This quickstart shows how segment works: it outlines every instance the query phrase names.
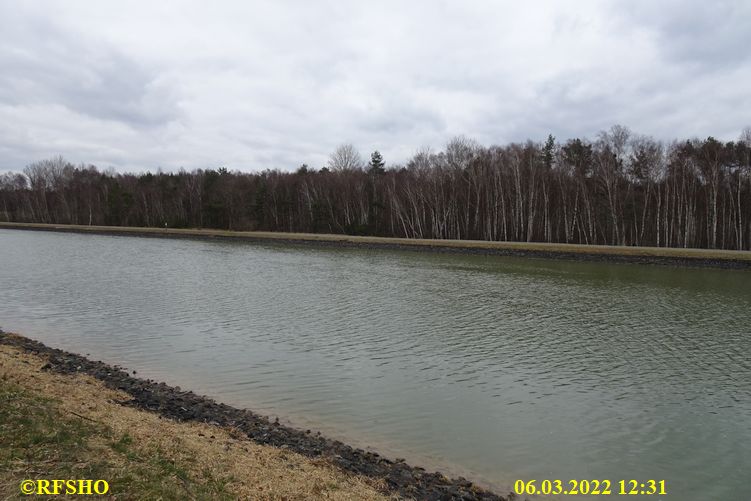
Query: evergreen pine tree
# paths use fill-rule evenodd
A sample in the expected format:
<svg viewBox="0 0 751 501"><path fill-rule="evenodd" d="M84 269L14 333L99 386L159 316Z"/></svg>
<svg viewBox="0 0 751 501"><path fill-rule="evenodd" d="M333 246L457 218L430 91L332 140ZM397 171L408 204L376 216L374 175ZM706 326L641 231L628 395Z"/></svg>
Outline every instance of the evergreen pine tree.
<svg viewBox="0 0 751 501"><path fill-rule="evenodd" d="M383 160L382 155L377 150L372 153L368 171L372 174L380 174L385 173L385 164Z"/></svg>

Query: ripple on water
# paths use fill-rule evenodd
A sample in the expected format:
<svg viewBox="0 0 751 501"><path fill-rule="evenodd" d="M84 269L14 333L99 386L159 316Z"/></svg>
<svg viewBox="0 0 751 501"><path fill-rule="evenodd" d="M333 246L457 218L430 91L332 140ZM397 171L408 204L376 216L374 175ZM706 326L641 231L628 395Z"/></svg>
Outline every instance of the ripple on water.
<svg viewBox="0 0 751 501"><path fill-rule="evenodd" d="M156 378L271 414L367 445L375 444L398 455L470 471L491 482L510 486L516 478L665 478L676 499L751 499L747 476L751 455L751 283L747 272L685 269L347 249L311 249L270 245L76 235L0 230L0 318L5 329L17 329L44 342L138 369L139 375Z"/></svg>

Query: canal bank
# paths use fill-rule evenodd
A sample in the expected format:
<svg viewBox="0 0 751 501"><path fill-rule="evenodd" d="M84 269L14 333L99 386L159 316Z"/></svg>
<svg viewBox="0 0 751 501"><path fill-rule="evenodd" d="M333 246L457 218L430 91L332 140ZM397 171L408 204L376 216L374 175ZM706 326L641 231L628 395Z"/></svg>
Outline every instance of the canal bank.
<svg viewBox="0 0 751 501"><path fill-rule="evenodd" d="M146 424L156 415L175 423L162 430L180 436L188 430L200 442L211 442L195 452L205 455L201 463L214 465L213 477L226 474L221 468L221 461L233 457L233 464L261 457L262 465L254 464L252 478L236 487L244 494L252 493L254 498L265 499L289 498L294 499L324 495L331 499L387 499L391 497L436 500L451 499L504 500L500 496L482 489L463 479L449 479L439 473L431 473L400 461L393 461L308 431L293 429L244 409L238 409L163 383L137 378L121 368L90 360L83 356L48 347L41 343L21 336L0 331L0 344L5 347L0 353L2 381L25 385L45 398L80 393L78 387L88 394L80 398L87 408L74 411L63 406L63 412L86 421L110 427L120 405L128 416L135 408L146 417L131 416L132 423L142 419ZM129 430L126 442L115 442L115 451L130 444L138 430ZM264 448L243 453L243 442L246 438ZM181 423L200 423L201 428L179 428ZM233 470L229 484L237 484L239 472ZM175 481L183 484L180 489L186 488L185 479L176 474ZM194 488L205 488L199 477ZM62 390L48 394L51 388L59 386ZM107 390L96 391L100 382ZM102 414L110 406L115 412ZM285 457L288 452L301 457ZM44 471L35 474L43 479Z"/></svg>
<svg viewBox="0 0 751 501"><path fill-rule="evenodd" d="M673 266L705 267L735 269L751 269L751 252L726 250L652 247L635 247L524 242L502 242L455 240L414 239L344 235L221 230L71 225L0 222L0 229L12 229L126 236L203 239L282 243L305 245L421 251L445 253L492 255L603 262L651 264Z"/></svg>

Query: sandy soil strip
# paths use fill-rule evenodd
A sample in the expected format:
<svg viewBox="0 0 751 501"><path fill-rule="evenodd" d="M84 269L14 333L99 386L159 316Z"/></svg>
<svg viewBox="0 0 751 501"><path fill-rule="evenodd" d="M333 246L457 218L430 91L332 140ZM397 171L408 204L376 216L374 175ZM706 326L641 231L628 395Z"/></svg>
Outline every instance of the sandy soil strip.
<svg viewBox="0 0 751 501"><path fill-rule="evenodd" d="M644 247L634 247L524 242L499 242L464 240L412 239L384 237L251 231L230 231L220 230L68 225L0 222L0 228L103 234L184 238L217 238L241 240L271 241L357 247L424 250L443 252L508 255L559 259L592 260L690 266L703 266L737 268L751 268L751 251Z"/></svg>

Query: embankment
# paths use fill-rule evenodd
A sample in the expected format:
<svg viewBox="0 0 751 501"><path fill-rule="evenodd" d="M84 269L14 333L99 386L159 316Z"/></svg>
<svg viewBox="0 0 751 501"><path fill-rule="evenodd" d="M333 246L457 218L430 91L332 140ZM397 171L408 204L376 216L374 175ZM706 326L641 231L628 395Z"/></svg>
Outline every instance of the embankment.
<svg viewBox="0 0 751 501"><path fill-rule="evenodd" d="M434 252L513 256L557 259L652 264L675 266L710 267L740 269L751 269L751 251L644 247L633 247L525 242L493 242L485 241L414 239L324 234L232 231L220 230L68 225L0 222L0 229L13 229L151 237L236 240L243 241L270 242L326 246L427 251Z"/></svg>
<svg viewBox="0 0 751 501"><path fill-rule="evenodd" d="M41 393L41 397L61 400L61 414L48 420L48 427L72 416L105 427L107 436L93 440L99 447L91 454L98 459L90 464L79 455L75 460L90 470L96 466L97 474L114 476L121 489L160 489L160 476L166 473L175 480L177 492L219 488L228 498L238 497L258 499L301 499L323 497L330 499L380 499L397 498L435 500L504 500L501 496L482 489L462 478L454 479L343 444L312 432L293 429L244 409L235 408L166 384L137 378L120 368L46 346L34 340L0 331L0 383L28 386L28 391ZM30 474L21 464L16 477L2 479L13 489ZM35 477L46 478L43 473L56 474L46 459ZM10 407L20 407L24 399L17 396L20 392L11 390ZM0 441L0 463L13 447ZM100 459L111 456L112 451L121 453L102 467ZM66 425L84 438L93 433ZM124 460L139 458L136 466ZM210 497L216 494L214 489L204 493ZM201 457L197 463L189 459Z"/></svg>

